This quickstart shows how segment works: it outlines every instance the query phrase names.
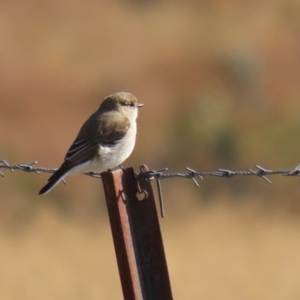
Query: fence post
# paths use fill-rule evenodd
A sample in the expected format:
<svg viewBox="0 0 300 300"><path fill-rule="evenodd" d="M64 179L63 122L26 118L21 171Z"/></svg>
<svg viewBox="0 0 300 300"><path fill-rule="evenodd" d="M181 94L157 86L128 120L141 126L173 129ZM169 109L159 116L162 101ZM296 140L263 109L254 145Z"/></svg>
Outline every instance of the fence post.
<svg viewBox="0 0 300 300"><path fill-rule="evenodd" d="M171 300L172 296L170 283L162 239L156 207L152 184L150 181L145 180L140 182L140 188L145 192L139 195L138 190L137 182L132 167L124 170L120 169L110 172L101 173L108 210L114 244L124 298L126 300ZM144 171L149 170L144 165L139 168Z"/></svg>

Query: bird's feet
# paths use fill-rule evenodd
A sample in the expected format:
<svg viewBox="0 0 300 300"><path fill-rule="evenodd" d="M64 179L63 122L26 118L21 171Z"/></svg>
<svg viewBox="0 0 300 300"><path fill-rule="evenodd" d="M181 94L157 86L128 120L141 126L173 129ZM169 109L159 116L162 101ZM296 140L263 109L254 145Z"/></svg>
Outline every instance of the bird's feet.
<svg viewBox="0 0 300 300"><path fill-rule="evenodd" d="M119 168L123 171L127 170L125 169L127 168L125 168L121 165L119 165ZM107 172L112 172L114 169L108 169ZM116 169L118 168L114 168Z"/></svg>

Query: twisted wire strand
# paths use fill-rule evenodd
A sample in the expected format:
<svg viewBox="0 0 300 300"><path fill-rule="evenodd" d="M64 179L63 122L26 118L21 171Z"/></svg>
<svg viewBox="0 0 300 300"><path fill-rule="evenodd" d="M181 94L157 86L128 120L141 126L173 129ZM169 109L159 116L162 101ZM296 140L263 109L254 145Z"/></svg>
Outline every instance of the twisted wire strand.
<svg viewBox="0 0 300 300"><path fill-rule="evenodd" d="M214 171L206 171L198 172L191 168L186 167L187 172L180 172L166 173L168 167L160 170L150 170L145 172L135 173L137 179L138 189L139 187L139 182L143 180L156 180L159 199L161 217L165 218L162 190L160 180L170 178L181 178L192 179L196 186L200 189L200 186L197 180L198 178L202 179L209 176L217 177L230 178L236 176L255 176L264 179L267 183L272 184L271 180L266 176L270 175L293 176L300 176L300 165L291 170L271 170L263 168L259 165L255 165L256 170L251 169L243 170L233 170L220 168ZM36 167L37 161L26 164L11 165L5 160L0 160L0 172L0 176L4 177L4 175L1 171L6 169L12 172L16 171L21 171L29 173L35 173L39 175L42 173L54 173L58 168L54 168ZM101 178L101 174L93 172L87 172L83 174L96 178Z"/></svg>
<svg viewBox="0 0 300 300"><path fill-rule="evenodd" d="M218 169L214 171L196 171L192 168L186 167L187 172L179 172L165 173L169 168L165 168L160 170L151 170L146 172L136 173L137 180L150 180L154 179L159 180L170 178L181 178L192 179L198 187L199 186L198 181L197 183L196 178L200 178L212 176L217 177L230 178L236 176L256 176L262 178L271 184L271 182L266 176L270 175L293 176L300 176L300 165L291 170L272 170L264 168L259 165L255 165L256 170L251 169L243 170ZM27 164L21 164L11 165L5 160L0 160L0 172L0 176L4 177L4 175L1 171L6 169L12 172L17 171L21 171L29 173L34 173L38 174L45 173L54 173L58 168L50 168L40 167L36 166L37 161L32 162ZM86 175L98 178L102 176L98 173L92 172L86 172L85 175Z"/></svg>

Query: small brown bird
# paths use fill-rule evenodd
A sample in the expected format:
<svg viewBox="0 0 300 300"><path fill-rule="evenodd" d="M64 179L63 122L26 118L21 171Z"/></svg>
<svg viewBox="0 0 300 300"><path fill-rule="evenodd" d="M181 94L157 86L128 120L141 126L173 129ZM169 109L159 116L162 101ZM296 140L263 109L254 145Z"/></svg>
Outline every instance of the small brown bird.
<svg viewBox="0 0 300 300"><path fill-rule="evenodd" d="M40 190L39 194L46 194L52 190L55 186L67 176L80 173L89 172L98 172L100 173L118 166L126 160L133 150L135 143L137 127L136 120L138 113L138 108L143 106L143 104L139 104L136 99L132 94L124 92L118 92L105 98L96 112L91 115L81 128L75 140L69 149L66 155L63 163L60 167L49 179L47 184Z"/></svg>

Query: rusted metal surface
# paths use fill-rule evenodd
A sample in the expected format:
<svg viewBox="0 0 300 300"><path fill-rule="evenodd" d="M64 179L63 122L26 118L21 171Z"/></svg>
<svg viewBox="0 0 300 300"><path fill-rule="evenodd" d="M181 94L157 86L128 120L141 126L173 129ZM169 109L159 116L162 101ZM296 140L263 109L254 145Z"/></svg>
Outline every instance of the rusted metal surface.
<svg viewBox="0 0 300 300"><path fill-rule="evenodd" d="M138 185L132 168L123 170L119 170L103 173L102 177L114 243L124 298L126 300L168 300L172 299L171 289L161 234L155 202L152 184L149 180L144 180L139 183L140 193L138 190ZM148 171L147 166L141 166L142 171Z"/></svg>

